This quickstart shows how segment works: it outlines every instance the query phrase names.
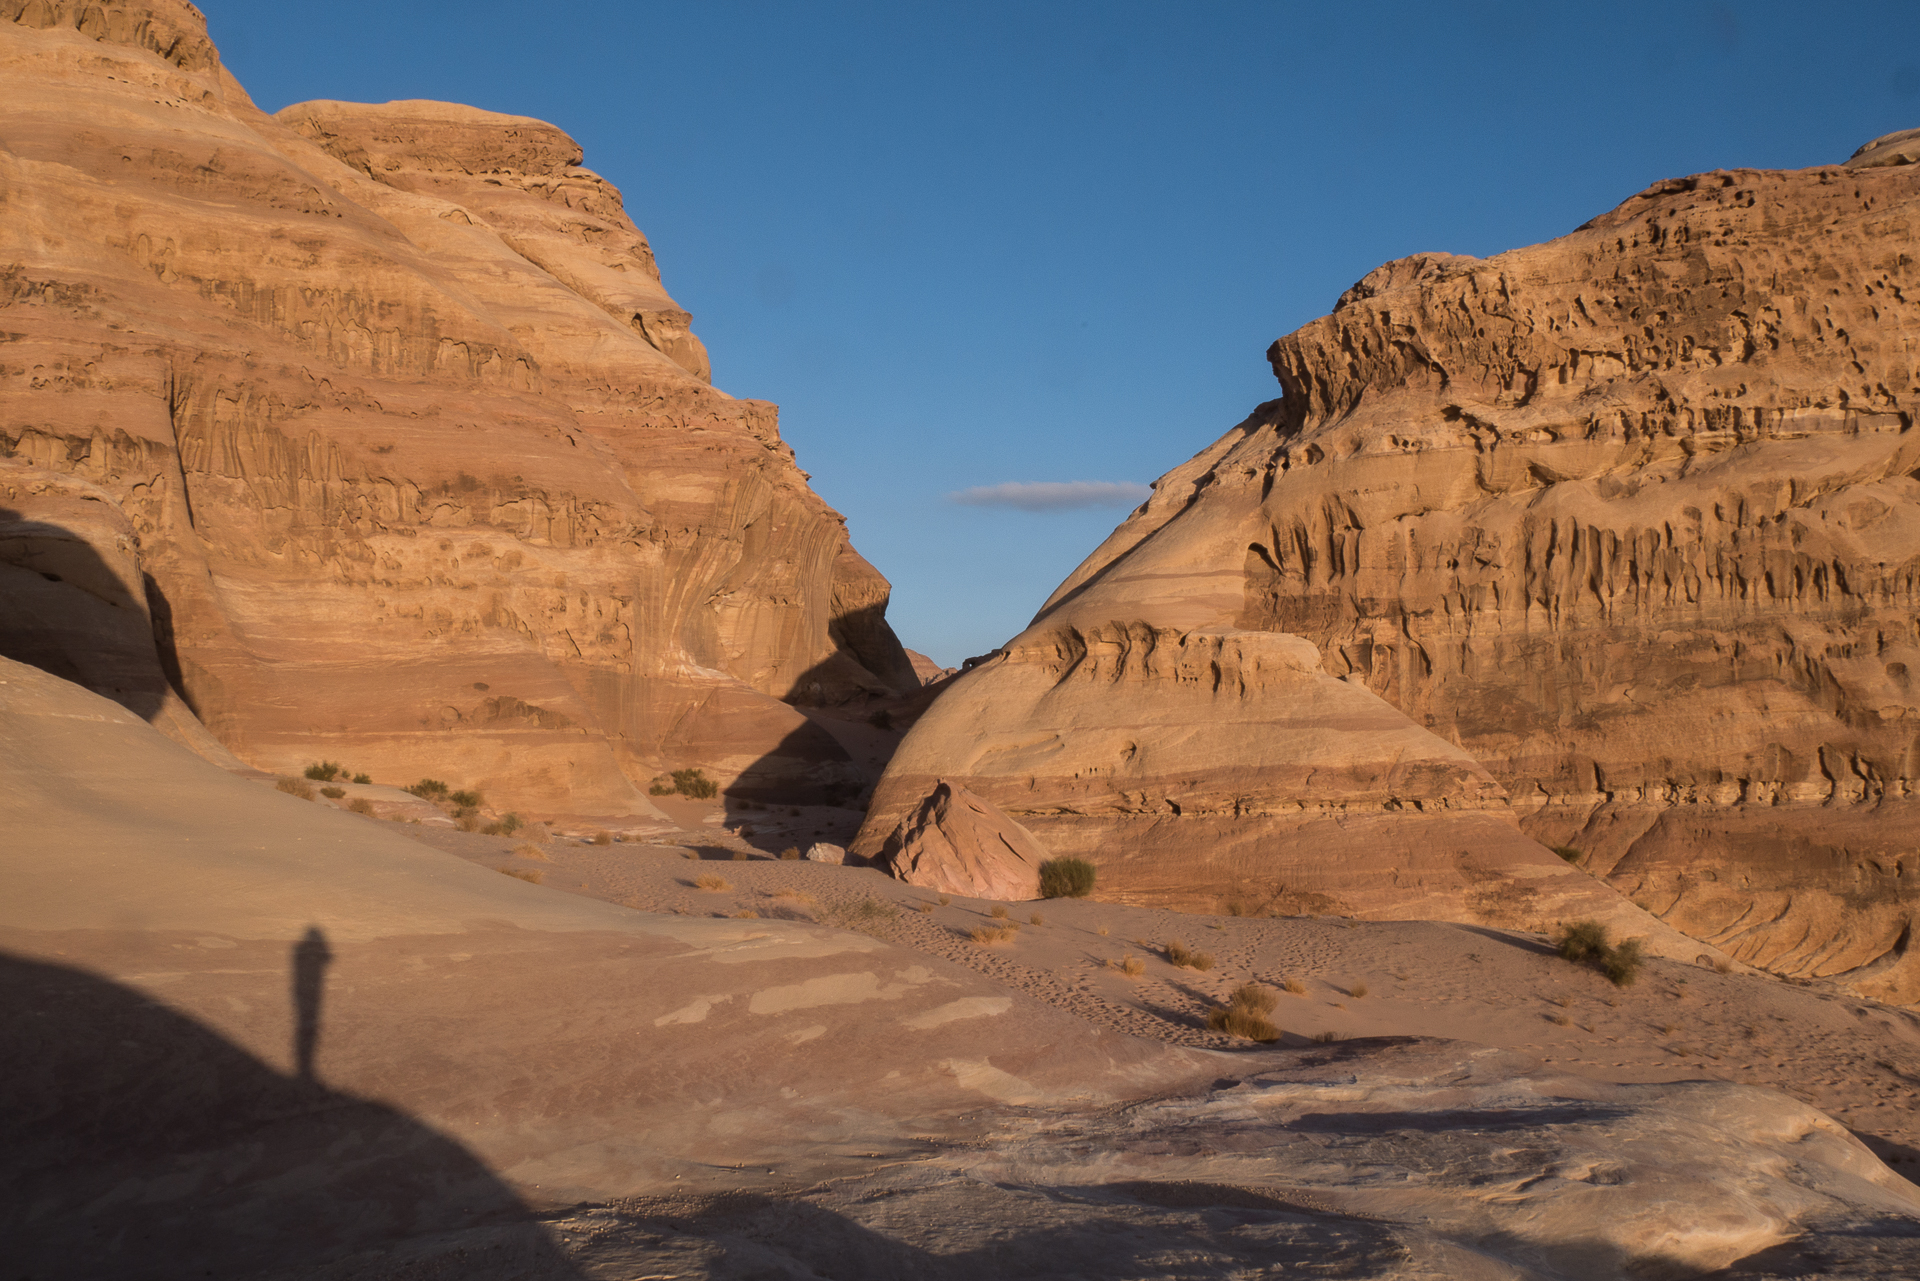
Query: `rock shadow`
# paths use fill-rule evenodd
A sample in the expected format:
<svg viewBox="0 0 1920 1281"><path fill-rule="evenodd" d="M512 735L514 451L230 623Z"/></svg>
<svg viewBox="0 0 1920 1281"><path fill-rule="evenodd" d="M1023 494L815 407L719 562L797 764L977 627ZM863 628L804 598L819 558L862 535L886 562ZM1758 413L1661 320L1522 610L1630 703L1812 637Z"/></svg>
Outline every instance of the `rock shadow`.
<svg viewBox="0 0 1920 1281"><path fill-rule="evenodd" d="M386 1252L366 1275L443 1275L436 1260L461 1260L448 1275L521 1277L560 1281L581 1277L519 1197L463 1146L399 1111L326 1088L310 1075L285 1075L207 1027L128 987L73 967L0 953L0 1080L0 1240L6 1241L6 1275L38 1281L139 1281L307 1273L366 1252ZM295 951L294 987L325 967Z"/></svg>
<svg viewBox="0 0 1920 1281"><path fill-rule="evenodd" d="M108 698L152 723L160 714L170 691L186 702L174 640L172 611L162 590L151 576L142 574L136 597L124 570L116 570L81 533L0 506L0 596L8 606L0 612L0 655L40 669Z"/></svg>

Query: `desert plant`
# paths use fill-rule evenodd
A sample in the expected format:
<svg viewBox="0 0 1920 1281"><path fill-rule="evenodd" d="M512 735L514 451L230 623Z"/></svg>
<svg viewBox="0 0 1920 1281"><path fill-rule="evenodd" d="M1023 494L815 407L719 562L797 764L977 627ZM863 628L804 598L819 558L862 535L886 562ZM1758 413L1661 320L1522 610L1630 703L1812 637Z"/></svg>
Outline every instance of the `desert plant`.
<svg viewBox="0 0 1920 1281"><path fill-rule="evenodd" d="M372 785L372 780L369 774L364 772L354 773L351 780L355 785Z"/></svg>
<svg viewBox="0 0 1920 1281"><path fill-rule="evenodd" d="M1304 995L1308 992L1305 984L1297 978L1289 978L1283 982L1282 987L1287 993L1295 995Z"/></svg>
<svg viewBox="0 0 1920 1281"><path fill-rule="evenodd" d="M404 790L422 799L435 800L447 797L450 789L446 783L432 778L424 778Z"/></svg>
<svg viewBox="0 0 1920 1281"><path fill-rule="evenodd" d="M870 725L883 730L891 730L893 726L893 720L890 710L883 708L873 713L867 720Z"/></svg>
<svg viewBox="0 0 1920 1281"><path fill-rule="evenodd" d="M994 904L990 910L990 916L996 920L1003 920L1007 919L1009 915L1009 911L1006 905L1002 904Z"/></svg>
<svg viewBox="0 0 1920 1281"><path fill-rule="evenodd" d="M915 905L915 910L925 914L930 914L936 910L935 905L929 901L922 900Z"/></svg>
<svg viewBox="0 0 1920 1281"><path fill-rule="evenodd" d="M320 789L320 794L326 798L335 800L344 798L345 792L343 788L332 786L327 786Z"/></svg>
<svg viewBox="0 0 1920 1281"><path fill-rule="evenodd" d="M592 843L599 846L611 845L613 839L611 833L605 830L597 830L592 839Z"/></svg>
<svg viewBox="0 0 1920 1281"><path fill-rule="evenodd" d="M456 808L469 809L478 809L484 802L483 794L476 790L464 789L452 791L447 798Z"/></svg>
<svg viewBox="0 0 1920 1281"><path fill-rule="evenodd" d="M1615 944L1600 963L1602 971L1611 982L1620 987L1631 986L1637 979L1644 962L1641 941L1637 939L1627 939Z"/></svg>
<svg viewBox="0 0 1920 1281"><path fill-rule="evenodd" d="M309 780L331 782L337 778L343 773L344 767L336 762L322 761L309 765L304 772L304 777Z"/></svg>
<svg viewBox="0 0 1920 1281"><path fill-rule="evenodd" d="M649 786L648 795L658 797L676 794L677 789L669 783L656 781Z"/></svg>
<svg viewBox="0 0 1920 1281"><path fill-rule="evenodd" d="M315 799L316 792L311 785L305 781L288 776L279 778L275 785L277 790L299 798L305 800L311 801Z"/></svg>
<svg viewBox="0 0 1920 1281"><path fill-rule="evenodd" d="M1269 1042L1279 1039L1281 1033L1258 1009L1238 1003L1213 1008L1208 1014L1208 1024L1212 1029L1259 1042Z"/></svg>
<svg viewBox="0 0 1920 1281"><path fill-rule="evenodd" d="M1236 989L1230 996L1229 1004L1241 1006L1262 1014L1272 1012L1277 1006L1277 995L1271 988L1249 982Z"/></svg>
<svg viewBox="0 0 1920 1281"><path fill-rule="evenodd" d="M731 890L731 884L723 878L715 874L701 874L694 882L695 887L704 891L721 892Z"/></svg>
<svg viewBox="0 0 1920 1281"><path fill-rule="evenodd" d="M797 846L790 846L785 848L781 851L779 856L782 861L796 861L801 860L802 856L800 851Z"/></svg>
<svg viewBox="0 0 1920 1281"><path fill-rule="evenodd" d="M1036 912L1031 914L1029 920L1030 924L1036 926L1043 926L1045 922L1042 914Z"/></svg>
<svg viewBox="0 0 1920 1281"><path fill-rule="evenodd" d="M1097 873L1094 865L1087 860L1071 857L1060 857L1044 861L1039 868L1039 889L1042 898L1085 897L1091 893L1095 885Z"/></svg>
<svg viewBox="0 0 1920 1281"><path fill-rule="evenodd" d="M734 919L759 919L759 914L755 909L745 908L733 913Z"/></svg>
<svg viewBox="0 0 1920 1281"><path fill-rule="evenodd" d="M1555 948L1563 959L1578 964L1604 955L1609 951L1608 928L1604 923L1589 919L1561 925Z"/></svg>
<svg viewBox="0 0 1920 1281"><path fill-rule="evenodd" d="M836 907L829 914L829 923L837 926L862 932L870 932L884 922L892 921L898 914L898 908L870 897L853 904Z"/></svg>
<svg viewBox="0 0 1920 1281"><path fill-rule="evenodd" d="M1181 942L1175 941L1166 944L1163 949L1164 954L1169 963L1179 967L1188 968L1203 972L1211 970L1215 962L1211 953L1190 949Z"/></svg>
<svg viewBox="0 0 1920 1281"><path fill-rule="evenodd" d="M731 861L750 861L751 857L747 850L735 848L732 852L731 857Z"/></svg>
<svg viewBox="0 0 1920 1281"><path fill-rule="evenodd" d="M459 831L473 833L481 832L484 825L479 817L470 812L456 814L455 825Z"/></svg>
<svg viewBox="0 0 1920 1281"><path fill-rule="evenodd" d="M1559 1026L1569 1026L1573 1021L1571 1017L1564 1013L1554 1013L1546 1016L1547 1020L1552 1023Z"/></svg>
<svg viewBox="0 0 1920 1281"><path fill-rule="evenodd" d="M1582 857L1582 852L1576 848L1568 846L1552 846L1550 850L1565 861L1571 864L1577 864Z"/></svg>
<svg viewBox="0 0 1920 1281"><path fill-rule="evenodd" d="M503 874L537 885L541 883L543 878L543 870L537 869L500 868Z"/></svg>
<svg viewBox="0 0 1920 1281"><path fill-rule="evenodd" d="M775 893L774 898L779 899L791 900L809 906L816 905L817 901L813 896L803 891L790 887L783 887Z"/></svg>
<svg viewBox="0 0 1920 1281"><path fill-rule="evenodd" d="M951 904L951 896L943 894L938 897L938 902L940 906L947 906Z"/></svg>
<svg viewBox="0 0 1920 1281"><path fill-rule="evenodd" d="M356 798L349 802L349 809L355 813L371 817L374 813L374 808L371 802L364 798Z"/></svg>
<svg viewBox="0 0 1920 1281"><path fill-rule="evenodd" d="M1315 1035L1312 1039L1316 1042L1324 1044L1328 1044L1333 1043L1341 1039L1338 1033L1332 1030L1327 1030Z"/></svg>
<svg viewBox="0 0 1920 1281"><path fill-rule="evenodd" d="M705 777L702 770L695 768L673 771L671 776L676 790L683 795L696 799L710 799L718 794L718 785Z"/></svg>
<svg viewBox="0 0 1920 1281"><path fill-rule="evenodd" d="M1371 990L1365 982L1354 982L1349 989L1349 996L1356 998L1365 998Z"/></svg>
<svg viewBox="0 0 1920 1281"><path fill-rule="evenodd" d="M549 855L540 846L529 843L522 843L512 851L515 856L534 861L550 861Z"/></svg>
<svg viewBox="0 0 1920 1281"><path fill-rule="evenodd" d="M1113 964L1127 977L1136 979L1142 976L1145 970L1145 964L1141 958L1128 954Z"/></svg>
<svg viewBox="0 0 1920 1281"><path fill-rule="evenodd" d="M1096 932L1099 936L1105 937L1110 935L1110 928L1106 923L1102 923L1097 927Z"/></svg>
<svg viewBox="0 0 1920 1281"><path fill-rule="evenodd" d="M968 936L975 944L988 945L1017 938L1018 930L1010 926L981 926L970 931Z"/></svg>

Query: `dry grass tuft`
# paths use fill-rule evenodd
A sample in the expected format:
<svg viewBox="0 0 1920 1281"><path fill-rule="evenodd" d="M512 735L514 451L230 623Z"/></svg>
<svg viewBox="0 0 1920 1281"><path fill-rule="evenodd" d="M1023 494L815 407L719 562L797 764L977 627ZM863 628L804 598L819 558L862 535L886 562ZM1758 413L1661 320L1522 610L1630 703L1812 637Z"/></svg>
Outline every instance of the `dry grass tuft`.
<svg viewBox="0 0 1920 1281"><path fill-rule="evenodd" d="M1567 1026L1571 1025L1573 1021L1571 1017L1563 1013L1554 1013L1546 1016L1547 1020L1552 1023L1559 1026Z"/></svg>
<svg viewBox="0 0 1920 1281"><path fill-rule="evenodd" d="M465 832L480 832L485 825L477 815L468 814L455 819L455 824L458 830Z"/></svg>
<svg viewBox="0 0 1920 1281"><path fill-rule="evenodd" d="M1349 989L1349 996L1356 998L1364 998L1369 995L1370 989L1368 985L1364 982L1354 982Z"/></svg>
<svg viewBox="0 0 1920 1281"><path fill-rule="evenodd" d="M314 800L316 795L314 788L306 781L288 776L277 779L275 786L278 791L309 801Z"/></svg>
<svg viewBox="0 0 1920 1281"><path fill-rule="evenodd" d="M774 898L792 900L812 906L816 901L813 896L803 891L790 887L783 887L775 892Z"/></svg>
<svg viewBox="0 0 1920 1281"><path fill-rule="evenodd" d="M596 845L603 846L609 845L613 843L613 838L611 832L604 830L598 830L594 835L591 842Z"/></svg>
<svg viewBox="0 0 1920 1281"><path fill-rule="evenodd" d="M1107 924L1103 923L1096 928L1096 934L1102 937L1106 937L1110 935L1110 929Z"/></svg>
<svg viewBox="0 0 1920 1281"><path fill-rule="evenodd" d="M951 904L951 896L943 894L938 897L938 902L940 906L947 906Z"/></svg>
<svg viewBox="0 0 1920 1281"><path fill-rule="evenodd" d="M731 861L750 861L751 856L746 850L740 849L736 849L732 852Z"/></svg>
<svg viewBox="0 0 1920 1281"><path fill-rule="evenodd" d="M1030 915L1029 924L1036 926L1043 926L1045 922L1042 914L1036 912Z"/></svg>
<svg viewBox="0 0 1920 1281"><path fill-rule="evenodd" d="M782 861L799 861L802 857L801 852L797 846L788 846L780 852L779 857Z"/></svg>
<svg viewBox="0 0 1920 1281"><path fill-rule="evenodd" d="M715 892L724 892L732 889L730 883L722 877L714 874L704 874L696 878L694 883L695 887L704 891Z"/></svg>
<svg viewBox="0 0 1920 1281"><path fill-rule="evenodd" d="M1714 971L1721 975L1727 975L1732 973L1734 968L1732 962L1724 957L1715 959L1713 966Z"/></svg>
<svg viewBox="0 0 1920 1281"><path fill-rule="evenodd" d="M1003 904L996 904L991 908L990 915L994 920L1006 920L1009 916L1009 910L1007 906Z"/></svg>
<svg viewBox="0 0 1920 1281"><path fill-rule="evenodd" d="M336 800L344 798L345 794L344 789L336 786L327 786L320 789L320 794L326 798Z"/></svg>
<svg viewBox="0 0 1920 1281"><path fill-rule="evenodd" d="M759 914L756 910L750 909L742 909L732 914L734 919L759 919Z"/></svg>
<svg viewBox="0 0 1920 1281"><path fill-rule="evenodd" d="M1168 962L1178 967L1188 968L1203 972L1211 970L1216 962L1211 953L1189 949L1183 942L1173 941L1164 945L1163 952Z"/></svg>
<svg viewBox="0 0 1920 1281"><path fill-rule="evenodd" d="M1318 1043L1327 1044L1333 1043L1341 1039L1340 1035L1336 1032L1332 1030L1327 1030L1313 1036L1312 1040Z"/></svg>
<svg viewBox="0 0 1920 1281"><path fill-rule="evenodd" d="M1304 995L1308 992L1306 985L1300 980L1296 978L1289 978L1282 983L1283 990L1290 994L1297 995Z"/></svg>
<svg viewBox="0 0 1920 1281"><path fill-rule="evenodd" d="M682 853L683 858L689 860L698 861L700 856L697 850L683 848Z"/></svg>
<svg viewBox="0 0 1920 1281"><path fill-rule="evenodd" d="M349 803L349 811L370 817L374 814L374 808L371 802L364 798L356 798Z"/></svg>
<svg viewBox="0 0 1920 1281"><path fill-rule="evenodd" d="M930 914L936 910L935 905L930 901L923 900L916 904L916 910L924 914Z"/></svg>
<svg viewBox="0 0 1920 1281"><path fill-rule="evenodd" d="M513 850L513 854L517 857L534 861L551 861L549 856L544 849L536 845L524 842Z"/></svg>
<svg viewBox="0 0 1920 1281"><path fill-rule="evenodd" d="M543 881L543 870L535 869L502 868L500 870L503 874L537 885Z"/></svg>
<svg viewBox="0 0 1920 1281"><path fill-rule="evenodd" d="M1112 968L1119 969L1127 978L1138 979L1145 973L1145 965L1141 958L1128 954L1117 960L1109 960L1108 965Z"/></svg>
<svg viewBox="0 0 1920 1281"><path fill-rule="evenodd" d="M1208 1026L1214 1029L1258 1042L1269 1042L1279 1039L1281 1032L1264 1015L1262 1010L1236 1002L1217 1007L1208 1014Z"/></svg>
<svg viewBox="0 0 1920 1281"><path fill-rule="evenodd" d="M968 937L972 942L982 945L989 945L1014 939L1018 936L1018 930L1011 926L981 926L970 931Z"/></svg>
<svg viewBox="0 0 1920 1281"><path fill-rule="evenodd" d="M1246 1008L1262 1014L1269 1013L1276 1008L1278 1001L1277 995L1272 989L1259 984L1247 983L1238 988L1230 995L1229 1004Z"/></svg>

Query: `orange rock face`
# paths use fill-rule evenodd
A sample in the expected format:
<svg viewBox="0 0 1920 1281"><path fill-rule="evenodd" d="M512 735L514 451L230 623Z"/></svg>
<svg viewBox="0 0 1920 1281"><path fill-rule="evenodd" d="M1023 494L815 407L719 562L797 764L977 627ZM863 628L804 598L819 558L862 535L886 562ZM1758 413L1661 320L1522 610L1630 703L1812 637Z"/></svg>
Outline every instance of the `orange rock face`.
<svg viewBox="0 0 1920 1281"><path fill-rule="evenodd" d="M0 620L0 651L55 665L193 741L193 715L243 761L279 771L327 756L394 782L429 774L484 788L500 802L575 813L646 813L631 780L690 765L750 791L858 787L846 754L793 707L917 688L912 668L884 621L888 584L849 546L843 520L808 489L766 403L736 400L710 387L707 354L660 280L647 242L568 136L547 123L440 103L306 103L266 117L224 71L193 6L174 0L97 7L41 1L0 6L10 116L0 166L0 570L39 601Z"/></svg>
<svg viewBox="0 0 1920 1281"><path fill-rule="evenodd" d="M876 860L898 878L910 884L968 896L1023 901L1039 898L1039 869L1049 853L1030 832L978 796L942 779L896 827Z"/></svg>
<svg viewBox="0 0 1920 1281"><path fill-rule="evenodd" d="M1720 172L1659 184L1563 239L1482 260L1427 254L1382 266L1269 354L1285 394L1160 482L1155 495L1064 584L1008 655L1077 637L1049 688L999 714L983 693L964 710L1035 758L1067 686L1145 633L1189 639L1206 627L1311 642L1319 675L1397 711L1483 768L1494 786L1470 785L1467 764L1418 792L1368 781L1348 801L1398 794L1430 812L1503 789L1529 835L1579 849L1585 865L1677 927L1783 973L1842 976L1870 994L1920 998L1920 976L1904 958L1916 896L1911 851L1920 840L1920 629L1920 444L1912 430L1920 320L1920 166L1890 162L1867 168ZM1168 867L1202 861L1215 840L1134 799L1119 734L1110 760L1072 758L1116 848L1157 844ZM1311 811L1348 790L1363 744L1276 724L1265 753L1297 774L1276 796ZM1246 752L1215 761L1198 719L1174 758L1202 788L1245 774ZM935 739L939 704L902 748L905 767L968 773ZM1148 684L1176 702L1182 681L1217 687L1229 665L1168 663ZM1029 792L1068 822L1096 811L1039 783ZM1259 839L1282 849L1293 826L1269 808ZM1165 723L1116 708L1113 723Z"/></svg>

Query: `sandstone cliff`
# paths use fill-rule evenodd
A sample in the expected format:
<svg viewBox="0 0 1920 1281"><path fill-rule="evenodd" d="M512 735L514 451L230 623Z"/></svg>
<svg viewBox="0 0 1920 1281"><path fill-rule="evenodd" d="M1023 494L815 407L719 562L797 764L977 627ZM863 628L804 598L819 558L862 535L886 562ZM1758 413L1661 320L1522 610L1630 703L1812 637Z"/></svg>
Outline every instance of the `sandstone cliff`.
<svg viewBox="0 0 1920 1281"><path fill-rule="evenodd" d="M1582 851L1583 865L1671 923L1748 961L1792 974L1840 976L1873 995L1920 998L1920 975L1907 960L1920 821L1920 634L1914 608L1920 561L1920 443L1911 429L1920 298L1913 247L1920 228L1920 168L1887 161L1879 145L1855 169L1719 172L1658 184L1562 239L1482 260L1430 253L1382 266L1343 295L1333 313L1276 343L1268 354L1285 393L1158 484L1154 495L1056 593L1004 661L1050 647L1060 654L1046 692L1000 710L991 670L968 677L906 740L901 768L963 778L1060 848L1061 837L1010 796L967 776L962 717L1034 754L1059 724L1044 706L1105 643L1189 646L1212 631L1298 647L1303 665L1433 732L1422 751L1440 761L1439 739L1462 750L1447 777L1411 792L1376 768L1351 792L1356 744L1277 725L1256 744L1222 750L1218 728L1172 744L1177 769L1228 803L1255 752L1293 772L1272 797L1307 812L1349 798L1416 797L1428 808L1506 815L1503 788L1528 834ZM1065 802L1084 824L1097 812L1107 858L1149 848L1171 882L1218 847L1213 831L1125 804L1130 755L1116 747L1071 758L1092 804ZM1133 704L1184 701L1196 677L1210 689L1232 668L1213 661L1147 673ZM1245 872L1298 845L1292 821L1267 818Z"/></svg>
<svg viewBox="0 0 1920 1281"><path fill-rule="evenodd" d="M242 760L276 771L328 756L394 781L432 774L485 788L499 803L595 814L646 812L635 786L664 767L698 766L745 789L858 789L858 771L793 704L832 703L919 685L884 617L888 585L849 545L843 520L808 489L767 403L734 399L710 387L708 358L612 186L581 165L580 147L550 124L453 105L308 103L266 117L222 67L198 12L182 0L118 4L9 0L0 4L0 54L10 106L0 163L0 566L9 598L39 602L0 617L0 649L84 681L216 756L193 717Z"/></svg>

